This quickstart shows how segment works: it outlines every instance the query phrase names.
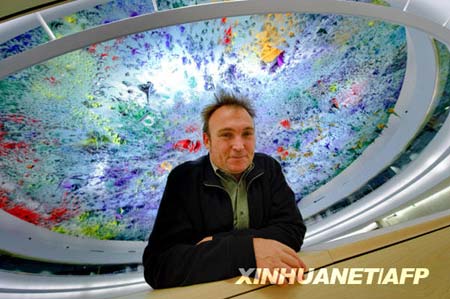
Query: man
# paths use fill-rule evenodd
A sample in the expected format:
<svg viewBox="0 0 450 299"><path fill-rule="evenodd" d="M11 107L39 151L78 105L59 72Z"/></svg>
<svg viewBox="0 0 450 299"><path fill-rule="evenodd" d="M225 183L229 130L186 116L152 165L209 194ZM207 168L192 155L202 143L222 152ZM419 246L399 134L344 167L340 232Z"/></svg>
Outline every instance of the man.
<svg viewBox="0 0 450 299"><path fill-rule="evenodd" d="M145 279L154 288L181 286L235 277L241 274L239 268L247 269L256 267L273 269L278 268L297 269L306 267L296 254L301 247L306 229L299 211L296 205L294 195L285 180L278 162L265 154L255 153L255 139L254 110L247 101L227 94L221 94L215 98L217 102L203 109L203 141L210 155L184 163L173 169L169 175L154 227L143 257Z"/></svg>

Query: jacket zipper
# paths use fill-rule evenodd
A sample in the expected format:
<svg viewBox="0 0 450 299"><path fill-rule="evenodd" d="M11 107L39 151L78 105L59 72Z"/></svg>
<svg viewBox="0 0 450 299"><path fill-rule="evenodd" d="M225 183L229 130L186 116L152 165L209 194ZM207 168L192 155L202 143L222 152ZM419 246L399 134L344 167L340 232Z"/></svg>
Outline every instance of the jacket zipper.
<svg viewBox="0 0 450 299"><path fill-rule="evenodd" d="M265 173L263 172L261 173L260 173L254 177L250 180L246 187L247 193L249 188L249 187L254 180L259 177L263 175ZM210 184L204 183L205 186L210 187L214 187L219 188L223 190L228 194L228 193L224 187L223 186Z"/></svg>
<svg viewBox="0 0 450 299"><path fill-rule="evenodd" d="M213 185L205 183L204 184L205 186L210 187L214 187L219 188L223 190L228 193L224 187L217 185Z"/></svg>
<svg viewBox="0 0 450 299"><path fill-rule="evenodd" d="M261 173L252 178L249 182L246 187L246 191L248 192L250 186L253 181L257 178L263 175L264 173L265 172L261 172Z"/></svg>

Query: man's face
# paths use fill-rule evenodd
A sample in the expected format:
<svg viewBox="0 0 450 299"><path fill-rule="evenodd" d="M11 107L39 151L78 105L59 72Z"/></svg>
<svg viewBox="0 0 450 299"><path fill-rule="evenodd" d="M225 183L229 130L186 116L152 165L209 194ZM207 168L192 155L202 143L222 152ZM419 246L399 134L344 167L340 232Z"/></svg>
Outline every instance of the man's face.
<svg viewBox="0 0 450 299"><path fill-rule="evenodd" d="M254 156L255 144L255 132L253 119L244 108L232 106L222 106L213 113L209 121L209 134L203 133L204 146L208 149L212 162L222 170L237 177L241 175L252 162Z"/></svg>

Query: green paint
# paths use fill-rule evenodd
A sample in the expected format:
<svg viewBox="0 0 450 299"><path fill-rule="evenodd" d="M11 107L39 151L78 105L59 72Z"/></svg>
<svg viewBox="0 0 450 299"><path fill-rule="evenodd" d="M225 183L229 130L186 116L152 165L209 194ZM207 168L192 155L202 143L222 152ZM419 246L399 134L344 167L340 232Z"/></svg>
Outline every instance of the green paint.
<svg viewBox="0 0 450 299"><path fill-rule="evenodd" d="M390 4L384 0L372 0L372 2L370 3L377 5L383 6L390 7Z"/></svg>
<svg viewBox="0 0 450 299"><path fill-rule="evenodd" d="M61 226L56 226L51 229L51 230L58 233L64 234L68 234L69 232L68 230Z"/></svg>

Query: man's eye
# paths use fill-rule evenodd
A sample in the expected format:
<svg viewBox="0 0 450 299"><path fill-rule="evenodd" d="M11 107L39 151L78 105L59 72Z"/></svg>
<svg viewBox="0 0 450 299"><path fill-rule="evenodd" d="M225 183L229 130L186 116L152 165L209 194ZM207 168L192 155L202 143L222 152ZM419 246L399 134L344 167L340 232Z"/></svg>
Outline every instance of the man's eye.
<svg viewBox="0 0 450 299"><path fill-rule="evenodd" d="M225 134L221 134L220 137L227 138L231 138L232 134L228 133L223 133Z"/></svg>

